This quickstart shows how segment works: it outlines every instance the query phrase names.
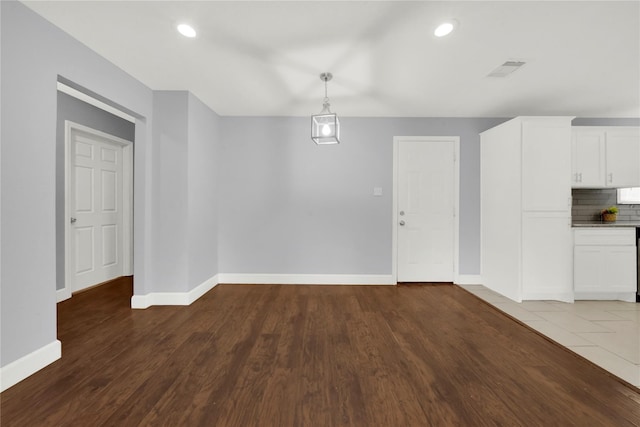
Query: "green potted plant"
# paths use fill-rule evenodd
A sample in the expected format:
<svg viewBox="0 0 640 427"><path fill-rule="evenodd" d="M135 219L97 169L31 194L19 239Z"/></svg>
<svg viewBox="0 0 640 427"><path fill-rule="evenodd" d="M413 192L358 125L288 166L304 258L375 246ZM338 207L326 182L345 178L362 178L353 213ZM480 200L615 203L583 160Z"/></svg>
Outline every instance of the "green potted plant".
<svg viewBox="0 0 640 427"><path fill-rule="evenodd" d="M617 218L617 214L619 211L617 207L615 206L611 206L601 211L601 215L603 222L615 222Z"/></svg>

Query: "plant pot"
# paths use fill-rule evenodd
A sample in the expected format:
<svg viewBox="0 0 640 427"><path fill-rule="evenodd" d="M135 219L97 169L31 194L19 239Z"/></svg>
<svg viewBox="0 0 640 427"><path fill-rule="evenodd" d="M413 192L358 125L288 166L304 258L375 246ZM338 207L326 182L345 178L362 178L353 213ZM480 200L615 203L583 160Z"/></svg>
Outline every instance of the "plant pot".
<svg viewBox="0 0 640 427"><path fill-rule="evenodd" d="M604 213L603 215L602 213L602 218L603 222L615 222L617 219L617 214L611 213Z"/></svg>

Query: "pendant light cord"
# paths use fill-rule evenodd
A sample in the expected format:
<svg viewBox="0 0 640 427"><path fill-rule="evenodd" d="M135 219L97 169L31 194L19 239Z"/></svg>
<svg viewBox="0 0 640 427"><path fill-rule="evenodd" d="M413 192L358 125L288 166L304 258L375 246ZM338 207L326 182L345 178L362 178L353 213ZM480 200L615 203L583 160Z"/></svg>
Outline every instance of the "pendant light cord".
<svg viewBox="0 0 640 427"><path fill-rule="evenodd" d="M328 81L325 77L324 81L325 85L325 94L324 103L328 103L329 101L327 89L327 81Z"/></svg>

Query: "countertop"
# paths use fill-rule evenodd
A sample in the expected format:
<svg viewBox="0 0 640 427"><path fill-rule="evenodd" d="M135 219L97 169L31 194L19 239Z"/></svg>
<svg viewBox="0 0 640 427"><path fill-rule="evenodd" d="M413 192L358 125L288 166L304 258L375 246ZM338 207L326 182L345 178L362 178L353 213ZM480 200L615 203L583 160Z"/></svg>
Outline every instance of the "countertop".
<svg viewBox="0 0 640 427"><path fill-rule="evenodd" d="M572 227L576 228L577 227L640 227L640 221L617 221L615 222L610 222L606 223L602 222L576 222L572 223Z"/></svg>

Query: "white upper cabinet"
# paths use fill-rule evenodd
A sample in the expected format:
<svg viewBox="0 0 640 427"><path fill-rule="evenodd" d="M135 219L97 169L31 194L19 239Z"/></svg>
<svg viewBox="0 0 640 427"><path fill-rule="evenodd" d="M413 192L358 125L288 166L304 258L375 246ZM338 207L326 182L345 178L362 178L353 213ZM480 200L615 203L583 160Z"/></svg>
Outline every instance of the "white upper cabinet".
<svg viewBox="0 0 640 427"><path fill-rule="evenodd" d="M640 186L640 129L636 128L622 128L620 129L608 129L606 132L606 186L615 188L634 187Z"/></svg>
<svg viewBox="0 0 640 427"><path fill-rule="evenodd" d="M634 127L572 127L572 174L571 179L573 188L612 188L635 187L640 186L640 128Z"/></svg>
<svg viewBox="0 0 640 427"><path fill-rule="evenodd" d="M604 130L597 128L579 128L573 127L572 132L572 188L593 188L602 187L605 181L605 134Z"/></svg>

